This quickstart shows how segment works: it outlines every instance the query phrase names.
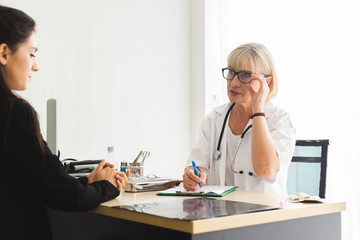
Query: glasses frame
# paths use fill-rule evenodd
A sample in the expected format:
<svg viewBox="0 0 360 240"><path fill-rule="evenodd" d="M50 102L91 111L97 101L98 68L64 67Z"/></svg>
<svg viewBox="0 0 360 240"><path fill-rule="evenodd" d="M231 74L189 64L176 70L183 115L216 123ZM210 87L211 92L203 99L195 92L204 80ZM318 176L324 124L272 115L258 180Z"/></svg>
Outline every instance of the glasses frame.
<svg viewBox="0 0 360 240"><path fill-rule="evenodd" d="M222 75L224 79L229 80L229 81L234 79L236 75L238 79L238 80L242 83L246 84L251 83L252 79L251 78L249 82L242 81L239 75L241 73L253 74L252 72L248 71L240 71L238 72L233 70L229 68L222 68ZM227 70L232 71L234 73L233 78L230 79L226 77L224 73ZM260 75L265 78L271 75L261 74Z"/></svg>

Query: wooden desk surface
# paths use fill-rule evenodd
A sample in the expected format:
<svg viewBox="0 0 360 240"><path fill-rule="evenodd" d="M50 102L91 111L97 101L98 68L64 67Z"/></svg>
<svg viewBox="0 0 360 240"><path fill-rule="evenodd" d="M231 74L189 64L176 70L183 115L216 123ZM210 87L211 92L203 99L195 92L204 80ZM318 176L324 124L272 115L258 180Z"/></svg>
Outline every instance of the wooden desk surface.
<svg viewBox="0 0 360 240"><path fill-rule="evenodd" d="M164 201L187 198L190 197L166 196L157 196L155 192L133 193L122 192L120 196L102 204L90 212L103 215L132 221L180 231L194 234L229 229L274 222L314 216L339 212L346 210L346 202L332 202L317 204L287 203L284 208L276 210L244 214L215 218L191 221L172 219L130 211L122 209L112 208L112 206L135 204L136 203L144 203ZM281 200L283 200L280 196L262 193L241 191L237 190L219 199L260 204L278 206Z"/></svg>

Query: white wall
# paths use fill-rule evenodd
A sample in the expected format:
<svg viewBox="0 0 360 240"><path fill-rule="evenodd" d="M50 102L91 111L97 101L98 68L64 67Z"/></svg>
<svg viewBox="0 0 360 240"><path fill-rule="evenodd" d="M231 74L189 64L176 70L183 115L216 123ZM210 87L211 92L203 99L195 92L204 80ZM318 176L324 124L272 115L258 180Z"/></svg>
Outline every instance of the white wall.
<svg viewBox="0 0 360 240"><path fill-rule="evenodd" d="M148 150L152 152L146 163L146 174L153 173L163 176L181 177L184 165L191 148L191 26L191 0L133 0L129 1L109 0L77 0L49 1L1 0L1 4L21 9L37 20L37 34L39 45L39 51L37 55L40 71L34 74L30 89L20 94L30 101L39 113L41 128L46 139L46 102L50 97L58 100L58 147L61 152L61 159L69 157L81 159L96 159L105 157L107 145L114 145L119 158L133 160L140 150Z"/></svg>

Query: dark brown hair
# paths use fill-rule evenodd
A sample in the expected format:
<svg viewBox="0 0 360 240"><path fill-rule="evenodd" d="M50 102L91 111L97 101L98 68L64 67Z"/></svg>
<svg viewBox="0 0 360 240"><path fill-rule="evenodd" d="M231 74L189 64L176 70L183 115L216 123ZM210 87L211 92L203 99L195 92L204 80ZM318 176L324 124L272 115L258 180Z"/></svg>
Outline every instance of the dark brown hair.
<svg viewBox="0 0 360 240"><path fill-rule="evenodd" d="M32 18L23 12L19 10L12 8L0 5L0 44L5 43L14 54L16 52L20 44L24 43L28 38L35 30L36 23ZM0 112L0 116L1 115L5 116L4 121L0 123L4 133L4 143L7 144L7 127L9 123L13 108L14 100L19 100L28 106L30 110L32 119L33 128L35 132L39 147L44 154L45 152L45 148L43 140L40 131L39 123L37 114L34 108L24 99L14 93L9 87L4 76L3 66L0 63L0 97L5 104L4 108L4 112Z"/></svg>

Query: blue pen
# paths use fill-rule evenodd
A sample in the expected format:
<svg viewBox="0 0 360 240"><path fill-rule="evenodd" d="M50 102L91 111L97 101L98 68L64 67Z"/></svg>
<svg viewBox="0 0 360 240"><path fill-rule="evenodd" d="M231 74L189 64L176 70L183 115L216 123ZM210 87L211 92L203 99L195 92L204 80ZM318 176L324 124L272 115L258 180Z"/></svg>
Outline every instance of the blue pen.
<svg viewBox="0 0 360 240"><path fill-rule="evenodd" d="M199 175L198 171L196 167L196 165L194 161L192 161L192 165L194 169L196 175L199 177ZM201 181L199 184L200 187L202 187Z"/></svg>

